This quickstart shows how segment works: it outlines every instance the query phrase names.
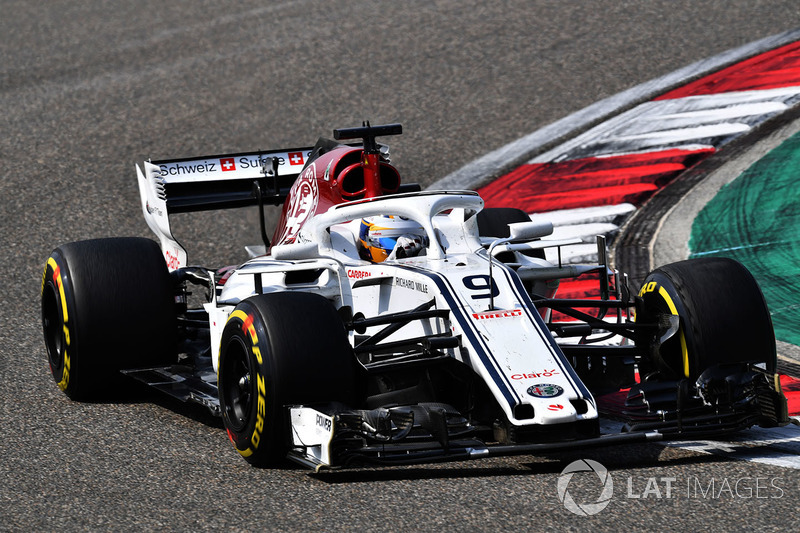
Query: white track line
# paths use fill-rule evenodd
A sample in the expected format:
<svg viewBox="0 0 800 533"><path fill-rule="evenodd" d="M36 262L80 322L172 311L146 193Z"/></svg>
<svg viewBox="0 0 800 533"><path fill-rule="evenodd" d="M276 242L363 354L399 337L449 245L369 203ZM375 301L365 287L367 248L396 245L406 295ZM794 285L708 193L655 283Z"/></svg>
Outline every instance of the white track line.
<svg viewBox="0 0 800 533"><path fill-rule="evenodd" d="M593 125L623 112L640 103L645 102L671 89L750 57L796 41L800 39L800 29L789 31L754 42L695 63L666 75L647 82L600 101L491 152L435 182L428 188L432 190L460 190L477 188L511 168L527 161L548 148L572 138Z"/></svg>
<svg viewBox="0 0 800 533"><path fill-rule="evenodd" d="M666 446L680 448L695 452L717 455L730 459L754 462L787 468L800 469L800 426L791 424L787 426L776 428L764 428L756 427L745 430L725 440L667 441L658 443ZM601 433L617 433L622 429L622 424L614 421L601 421ZM797 416L792 418L799 420Z"/></svg>

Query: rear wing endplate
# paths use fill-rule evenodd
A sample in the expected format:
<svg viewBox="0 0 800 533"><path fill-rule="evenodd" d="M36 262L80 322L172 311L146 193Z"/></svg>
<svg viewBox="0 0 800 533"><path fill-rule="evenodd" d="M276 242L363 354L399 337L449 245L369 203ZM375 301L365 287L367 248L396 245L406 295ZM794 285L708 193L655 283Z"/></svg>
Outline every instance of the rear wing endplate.
<svg viewBox="0 0 800 533"><path fill-rule="evenodd" d="M145 161L141 168L136 165L143 214L148 226L158 237L170 271L188 264L186 250L172 235L169 219L170 214L251 206L258 204L257 183L264 204L279 205L284 202L292 185L301 172L312 153L312 148L293 149L208 156L198 158L171 160Z"/></svg>

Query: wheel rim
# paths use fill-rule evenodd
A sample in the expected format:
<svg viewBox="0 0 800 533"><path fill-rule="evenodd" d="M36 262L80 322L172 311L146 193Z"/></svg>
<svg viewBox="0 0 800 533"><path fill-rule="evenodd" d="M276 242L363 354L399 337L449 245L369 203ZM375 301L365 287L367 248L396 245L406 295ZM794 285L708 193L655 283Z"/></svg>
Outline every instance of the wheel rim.
<svg viewBox="0 0 800 533"><path fill-rule="evenodd" d="M237 432L242 431L247 424L252 405L253 391L251 362L248 348L244 344L241 339L233 337L227 345L221 375L221 381L222 397L225 415L230 425L230 429Z"/></svg>
<svg viewBox="0 0 800 533"><path fill-rule="evenodd" d="M44 335L49 362L51 369L54 373L63 366L64 360L64 349L65 343L63 322L63 318L54 287L50 284L47 284L42 296L42 315Z"/></svg>

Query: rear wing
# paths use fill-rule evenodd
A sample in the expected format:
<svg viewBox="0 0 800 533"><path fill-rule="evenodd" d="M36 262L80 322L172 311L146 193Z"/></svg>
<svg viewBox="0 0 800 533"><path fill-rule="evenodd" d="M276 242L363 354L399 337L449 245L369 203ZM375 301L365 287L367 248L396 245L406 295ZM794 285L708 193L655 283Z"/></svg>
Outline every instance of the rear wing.
<svg viewBox="0 0 800 533"><path fill-rule="evenodd" d="M172 160L145 161L141 168L136 165L143 214L148 226L158 236L168 267L172 270L187 265L187 254L182 245L173 237L169 220L171 214L259 205L259 194L263 204L280 205L285 201L291 187L312 154L312 147L210 156Z"/></svg>

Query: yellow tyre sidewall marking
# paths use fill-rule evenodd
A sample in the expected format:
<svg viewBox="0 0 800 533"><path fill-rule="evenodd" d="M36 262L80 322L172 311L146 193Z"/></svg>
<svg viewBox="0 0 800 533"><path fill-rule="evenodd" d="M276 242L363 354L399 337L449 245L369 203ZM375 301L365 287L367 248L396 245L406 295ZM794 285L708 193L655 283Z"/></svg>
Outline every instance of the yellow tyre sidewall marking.
<svg viewBox="0 0 800 533"><path fill-rule="evenodd" d="M265 421L266 395L265 378L261 375L260 368L256 368L255 375L257 386L257 420L252 434L249 439L251 444L244 450L239 449L238 445L235 446L238 452L244 457L250 457L258 448L263 430ZM258 337L255 327L253 323L254 319L253 315L249 315L240 309L236 309L229 315L226 325L236 318L242 323L241 330L250 337L252 354L256 359L259 365L263 364L262 354L258 345Z"/></svg>
<svg viewBox="0 0 800 533"><path fill-rule="evenodd" d="M689 361L687 345L684 333L683 328L679 328L679 335L681 347L681 353L683 365L684 376L688 378L690 375ZM666 290L663 286L659 286L659 294L667 304L672 315L679 316L679 315L673 301Z"/></svg>
<svg viewBox="0 0 800 533"><path fill-rule="evenodd" d="M647 293L654 292L658 289L658 293L667 305L672 315L679 316L679 314L674 303L667 290L661 285L654 281L651 281L643 286L639 293L639 297ZM683 366L683 370L684 376L688 378L690 375L690 369L688 351L686 340L682 326L679 330L679 336L681 348L681 355Z"/></svg>
<svg viewBox="0 0 800 533"><path fill-rule="evenodd" d="M47 267L50 267L53 273L52 279L58 289L62 312L63 324L63 330L65 341L63 356L64 363L61 380L58 383L58 387L65 392L69 384L71 363L69 352L69 348L71 343L69 325L69 318L63 282L61 275L61 268L52 256L48 260L43 277L42 286L43 293Z"/></svg>
<svg viewBox="0 0 800 533"><path fill-rule="evenodd" d="M68 322L68 314L66 301L64 289L62 280L60 274L60 267L51 256L48 260L48 264L53 271L53 279L56 284L58 288L62 306L63 318L65 323Z"/></svg>

